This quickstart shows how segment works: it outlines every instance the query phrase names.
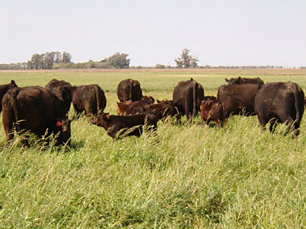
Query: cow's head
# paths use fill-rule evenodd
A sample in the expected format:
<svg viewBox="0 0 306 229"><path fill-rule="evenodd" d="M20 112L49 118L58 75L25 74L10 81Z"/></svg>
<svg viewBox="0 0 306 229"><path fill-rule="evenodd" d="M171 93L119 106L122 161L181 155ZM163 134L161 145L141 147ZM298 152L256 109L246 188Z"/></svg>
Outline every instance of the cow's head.
<svg viewBox="0 0 306 229"><path fill-rule="evenodd" d="M242 80L240 76L237 78L233 78L229 79L225 78L225 81L229 84L227 85L231 85L242 84Z"/></svg>
<svg viewBox="0 0 306 229"><path fill-rule="evenodd" d="M91 123L98 126L103 127L106 129L108 129L108 122L109 124L110 117L109 113L98 113L96 117L91 120Z"/></svg>
<svg viewBox="0 0 306 229"><path fill-rule="evenodd" d="M63 119L58 119L56 123L56 126L59 133L59 135L56 142L56 145L67 144L65 145L70 145L71 141L71 120L67 119L69 118L65 118Z"/></svg>
<svg viewBox="0 0 306 229"><path fill-rule="evenodd" d="M216 101L212 99L205 99L207 100L203 100L201 101L200 110L202 112L206 111L207 113L210 109L211 110L212 107L215 102L216 104Z"/></svg>
<svg viewBox="0 0 306 229"><path fill-rule="evenodd" d="M14 80L11 80L11 81L9 85L9 89L16 87L18 87Z"/></svg>
<svg viewBox="0 0 306 229"><path fill-rule="evenodd" d="M117 109L118 114L119 114L123 115L126 111L126 107L127 107L125 103L126 102L117 102L118 110Z"/></svg>
<svg viewBox="0 0 306 229"><path fill-rule="evenodd" d="M146 103L150 104L154 103L155 99L151 96L142 96L142 99L140 99Z"/></svg>

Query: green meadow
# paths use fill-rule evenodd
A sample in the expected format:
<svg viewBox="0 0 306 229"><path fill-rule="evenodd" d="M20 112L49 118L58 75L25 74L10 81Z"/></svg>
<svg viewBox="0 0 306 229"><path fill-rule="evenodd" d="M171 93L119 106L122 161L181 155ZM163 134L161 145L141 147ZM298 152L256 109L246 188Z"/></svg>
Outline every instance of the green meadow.
<svg viewBox="0 0 306 229"><path fill-rule="evenodd" d="M19 135L15 138L10 147L6 147L5 136L1 122L0 129L0 228L306 228L306 116L303 117L300 136L292 140L285 125L279 125L274 134L261 130L257 117L232 116L223 128L205 126L199 115L189 124L184 116L181 126L170 119L163 122L159 120L157 134L146 132L140 137L128 137L118 140L114 140L106 134L103 128L92 125L85 116L72 121L72 141L71 148L48 145L32 137L30 141L31 147L25 151L21 146ZM174 86L180 81L193 78L203 85L206 95L216 95L218 87L225 84L224 78L239 77L261 77L265 82L280 81L291 81L297 83L306 91L306 70L298 69L224 70L219 69L205 70L141 70L35 71L0 71L0 84L6 84L13 78L19 86L44 86L53 78L69 81L73 85L91 84L96 83L105 91L107 102L106 112L117 114L117 100L116 89L120 80L131 78L139 80L145 95L152 95L156 100L171 99ZM74 119L74 113L72 108L68 116Z"/></svg>

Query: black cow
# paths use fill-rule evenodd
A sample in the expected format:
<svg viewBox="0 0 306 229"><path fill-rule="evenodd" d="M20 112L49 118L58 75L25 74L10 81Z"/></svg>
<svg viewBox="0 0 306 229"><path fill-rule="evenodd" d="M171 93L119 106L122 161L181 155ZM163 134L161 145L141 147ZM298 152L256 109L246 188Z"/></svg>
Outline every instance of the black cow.
<svg viewBox="0 0 306 229"><path fill-rule="evenodd" d="M239 84L237 85L224 85L219 87L217 95L217 98L223 105L225 116L227 119L232 113L232 115L239 114L242 112L247 115L255 115L254 104L255 97L260 87L260 85L256 84Z"/></svg>
<svg viewBox="0 0 306 229"><path fill-rule="evenodd" d="M63 80L60 80L54 79L50 81L45 87L46 88L53 92L59 98L63 104L62 107L67 115L71 106L72 98L71 92L72 88L72 86L70 83Z"/></svg>
<svg viewBox="0 0 306 229"><path fill-rule="evenodd" d="M129 136L133 135L138 137L142 134L144 125L151 126L152 130L156 130L158 118L155 114L146 113L135 115L126 116L114 115L110 115L107 113L102 113L104 114L99 113L96 117L96 118L91 121L94 124L102 127L106 130L108 135L114 138L121 136Z"/></svg>
<svg viewBox="0 0 306 229"><path fill-rule="evenodd" d="M74 109L76 114L80 115L84 110L86 115L96 115L100 112L103 112L106 106L106 98L103 90L96 84L91 84L93 85L88 85L76 86L72 87L72 100Z"/></svg>
<svg viewBox="0 0 306 229"><path fill-rule="evenodd" d="M2 85L0 85L0 114L2 110L2 101L3 97L8 90L13 88L16 87L17 87L17 85L14 80L10 80L12 81L8 84Z"/></svg>
<svg viewBox="0 0 306 229"><path fill-rule="evenodd" d="M225 78L225 80L228 84L229 85L246 84L255 84L264 85L264 81L258 77L256 78L242 78L239 76L238 78L234 78L228 79Z"/></svg>
<svg viewBox="0 0 306 229"><path fill-rule="evenodd" d="M191 78L191 80L179 82L177 86L174 88L173 95L173 99L178 105L178 109L181 114L187 116L187 120L190 120L191 118L196 116L199 110L201 101L202 100L204 99L204 90L201 84L200 84Z"/></svg>
<svg viewBox="0 0 306 229"><path fill-rule="evenodd" d="M3 125L8 143L14 137L13 128L15 127L19 134L29 131L40 137L45 135L48 136L52 133L59 136L56 137L56 145L65 144L70 144L71 131L70 130L70 121L60 107L61 105L57 96L49 90L41 87L24 87L22 88L15 88L10 90L4 95L2 107L3 108L2 119ZM28 142L26 138L22 140L23 146L28 147Z"/></svg>
<svg viewBox="0 0 306 229"><path fill-rule="evenodd" d="M273 83L269 83L262 87L258 92L255 98L255 110L258 116L258 120L262 127L265 127L268 122L271 123L270 127L270 131L273 132L275 128L277 123L286 123L292 130L296 130L295 135L296 137L299 133L299 129L304 110L304 93L302 89L295 83L291 82L275 82Z"/></svg>
<svg viewBox="0 0 306 229"><path fill-rule="evenodd" d="M141 100L142 96L142 92L139 81L131 79L126 79L121 81L120 81L117 87L117 95L120 102L126 101L130 100L135 101Z"/></svg>

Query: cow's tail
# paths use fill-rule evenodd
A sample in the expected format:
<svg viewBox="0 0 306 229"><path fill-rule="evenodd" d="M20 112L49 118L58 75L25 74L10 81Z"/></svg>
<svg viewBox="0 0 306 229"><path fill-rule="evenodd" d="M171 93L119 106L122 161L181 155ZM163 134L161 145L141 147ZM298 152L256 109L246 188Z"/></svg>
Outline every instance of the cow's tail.
<svg viewBox="0 0 306 229"><path fill-rule="evenodd" d="M133 101L132 98L132 91L134 82L131 80L129 80L129 99L127 99Z"/></svg>
<svg viewBox="0 0 306 229"><path fill-rule="evenodd" d="M295 123L299 123L302 115L300 112L299 105L299 96L298 98L299 93L299 89L297 85L291 83L291 85L290 85L293 92L295 102L294 100L294 102L296 113L295 121L294 121Z"/></svg>
<svg viewBox="0 0 306 229"><path fill-rule="evenodd" d="M95 86L95 90L96 102L97 110L97 114L101 112L103 108L102 109L102 105L100 99L102 97L101 94L101 89L100 91L98 86Z"/></svg>
<svg viewBox="0 0 306 229"><path fill-rule="evenodd" d="M12 90L10 99L12 100L10 101L12 109L14 114L16 129L18 132L21 131L20 124L21 119L20 121L20 119L18 107L17 101L17 97L20 91L18 90L20 89L14 89L16 90Z"/></svg>
<svg viewBox="0 0 306 229"><path fill-rule="evenodd" d="M195 117L197 112L197 96L198 98L197 94L197 90L198 84L195 82L193 82L193 96L192 94L193 98L193 107L192 116Z"/></svg>

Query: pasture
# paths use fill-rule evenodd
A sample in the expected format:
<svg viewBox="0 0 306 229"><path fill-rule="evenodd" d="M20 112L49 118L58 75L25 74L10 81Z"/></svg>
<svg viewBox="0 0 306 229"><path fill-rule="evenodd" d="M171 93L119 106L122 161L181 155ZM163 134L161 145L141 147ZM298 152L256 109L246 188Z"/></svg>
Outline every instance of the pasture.
<svg viewBox="0 0 306 229"><path fill-rule="evenodd" d="M139 138L129 137L113 141L105 132L103 128L90 124L86 116L72 122L72 144L70 149L47 146L31 138L31 148L24 151L21 146L19 137L15 138L11 148L5 147L5 136L1 121L0 128L0 228L306 228L305 210L306 204L306 115L302 119L300 136L292 141L284 125L280 125L274 134L260 129L257 117L232 116L223 128L205 126L199 116L191 123L187 123L185 116L181 126L169 120L158 123L157 134L145 133ZM8 83L13 78L19 86L45 86L52 78L63 79L74 85L97 83L105 92L107 100L106 112L117 114L117 100L116 89L119 81L128 78L139 80L144 93L160 100L171 99L174 86L180 81L193 78L203 85L206 95L216 95L218 87L225 83L224 78L239 77L261 77L265 82L280 81L291 81L297 83L306 91L306 71L298 69L266 70L150 70L58 71L1 71L0 84ZM69 113L70 119L75 116L72 108Z"/></svg>

